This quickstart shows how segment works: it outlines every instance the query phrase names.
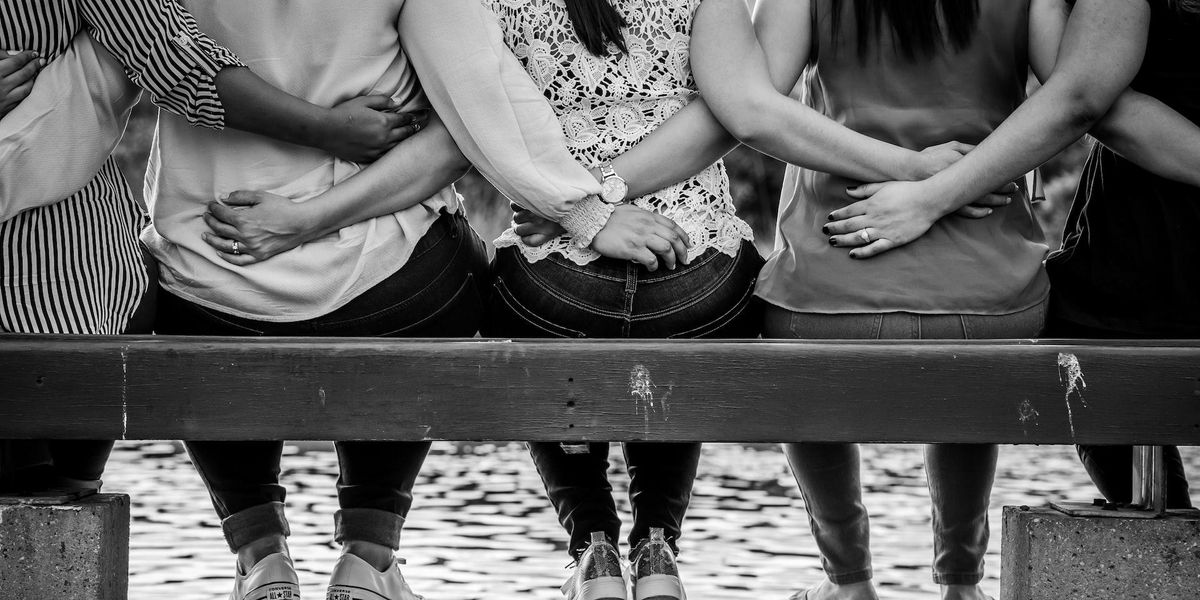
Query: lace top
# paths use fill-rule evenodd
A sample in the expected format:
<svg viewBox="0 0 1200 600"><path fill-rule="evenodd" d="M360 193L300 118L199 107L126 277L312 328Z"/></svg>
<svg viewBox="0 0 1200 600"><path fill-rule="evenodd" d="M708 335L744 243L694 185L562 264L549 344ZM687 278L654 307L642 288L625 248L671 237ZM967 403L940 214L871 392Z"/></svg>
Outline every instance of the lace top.
<svg viewBox="0 0 1200 600"><path fill-rule="evenodd" d="M617 54L614 47L608 57L598 57L587 51L575 33L562 0L480 0L496 13L503 29L505 41L549 101L562 126L568 148L583 165L592 168L608 162L635 146L638 142L698 95L690 68L689 47L692 18L700 0L618 0L613 3L631 25L624 31L629 54ZM733 257L744 240L753 239L750 227L736 216L723 163L719 161L680 183L632 200L635 205L674 219L688 234L694 244L688 256L693 258L712 247ZM556 252L581 265L601 256L589 248L577 246L567 234L538 247L526 247L510 228L496 240L496 247L517 246L531 263Z"/></svg>

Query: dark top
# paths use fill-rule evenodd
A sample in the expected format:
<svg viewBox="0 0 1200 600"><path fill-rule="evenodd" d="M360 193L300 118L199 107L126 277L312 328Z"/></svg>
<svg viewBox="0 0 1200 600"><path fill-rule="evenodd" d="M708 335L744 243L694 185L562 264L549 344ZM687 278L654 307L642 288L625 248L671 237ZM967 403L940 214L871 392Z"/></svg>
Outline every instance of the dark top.
<svg viewBox="0 0 1200 600"><path fill-rule="evenodd" d="M853 202L844 187L861 182L789 165L784 179L775 250L760 277L757 294L772 304L792 311L826 313L872 313L900 311L930 314L1006 314L1026 309L1044 300L1049 290L1043 263L1048 250L1025 193L1015 203L984 219L943 218L915 242L868 260L851 260L846 249L831 247L821 229L829 212ZM1028 0L980 0L979 22L969 45L959 51L947 44L929 56L910 61L895 51L889 27L868 43L868 56L860 61L855 35L832 35L832 0L815 1L813 58L807 81L807 99L816 110L855 131L914 150L955 140L975 144L985 138L1024 101L1028 62ZM856 29L851 2L843 4L842 25L848 33Z"/></svg>
<svg viewBox="0 0 1200 600"><path fill-rule="evenodd" d="M1134 336L1200 338L1200 189L1153 175L1098 143L1087 160L1067 223L1062 249L1051 256L1047 263L1052 285L1050 317L1052 321ZM1152 0L1152 21L1146 56L1132 87L1161 101L1194 122L1200 121L1200 14L1177 14L1162 0Z"/></svg>

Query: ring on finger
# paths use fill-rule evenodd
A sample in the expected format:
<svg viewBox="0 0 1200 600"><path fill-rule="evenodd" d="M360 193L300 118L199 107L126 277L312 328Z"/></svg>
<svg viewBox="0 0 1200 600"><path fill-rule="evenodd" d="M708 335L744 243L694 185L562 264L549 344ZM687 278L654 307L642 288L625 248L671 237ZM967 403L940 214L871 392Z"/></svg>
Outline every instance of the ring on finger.
<svg viewBox="0 0 1200 600"><path fill-rule="evenodd" d="M867 228L859 230L858 234L861 239L864 243L870 243L872 240Z"/></svg>
<svg viewBox="0 0 1200 600"><path fill-rule="evenodd" d="M232 254L237 255L241 254L239 241L233 239L232 244Z"/></svg>
<svg viewBox="0 0 1200 600"><path fill-rule="evenodd" d="M415 134L421 130L422 126L420 122L416 121L415 120L412 124L413 130L413 134Z"/></svg>

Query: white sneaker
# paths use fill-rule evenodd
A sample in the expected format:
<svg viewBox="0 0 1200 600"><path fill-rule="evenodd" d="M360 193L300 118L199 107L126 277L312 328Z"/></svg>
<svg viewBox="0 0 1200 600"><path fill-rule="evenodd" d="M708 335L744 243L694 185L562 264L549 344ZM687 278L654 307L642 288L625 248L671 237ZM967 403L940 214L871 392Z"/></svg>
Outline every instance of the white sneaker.
<svg viewBox="0 0 1200 600"><path fill-rule="evenodd" d="M562 586L561 590L566 600L628 600L627 584L621 565L620 555L608 540L603 532L592 532L589 546L580 557L572 574Z"/></svg>
<svg viewBox="0 0 1200 600"><path fill-rule="evenodd" d="M664 537L663 528L649 528L650 537L643 540L634 551L630 569L634 595L634 600L687 600L680 578L673 551Z"/></svg>
<svg viewBox="0 0 1200 600"><path fill-rule="evenodd" d="M401 560L396 559L387 571L381 572L362 559L350 553L343 553L335 564L327 591L326 600L424 600L422 596L413 593L400 571Z"/></svg>
<svg viewBox="0 0 1200 600"><path fill-rule="evenodd" d="M282 553L275 553L265 557L252 567L248 573L242 574L240 566L237 570L234 589L230 596L230 600L297 600L301 598L298 578L290 557Z"/></svg>

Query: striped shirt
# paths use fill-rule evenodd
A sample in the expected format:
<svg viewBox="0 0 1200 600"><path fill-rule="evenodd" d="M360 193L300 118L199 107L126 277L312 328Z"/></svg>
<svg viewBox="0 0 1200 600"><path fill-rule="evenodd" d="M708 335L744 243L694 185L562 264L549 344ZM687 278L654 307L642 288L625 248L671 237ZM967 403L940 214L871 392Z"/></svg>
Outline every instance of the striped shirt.
<svg viewBox="0 0 1200 600"><path fill-rule="evenodd" d="M122 332L149 283L137 236L148 221L145 212L135 201L127 184L111 156L91 181L79 192L53 205L27 210L0 224L0 332L84 334L116 334ZM215 88L214 75L225 66L241 66L236 56L201 33L190 15L172 0L0 0L0 49L34 50L50 61L65 52L78 32L86 30L124 65L130 80L151 93L153 103L197 125L217 129L224 126L224 111Z"/></svg>

